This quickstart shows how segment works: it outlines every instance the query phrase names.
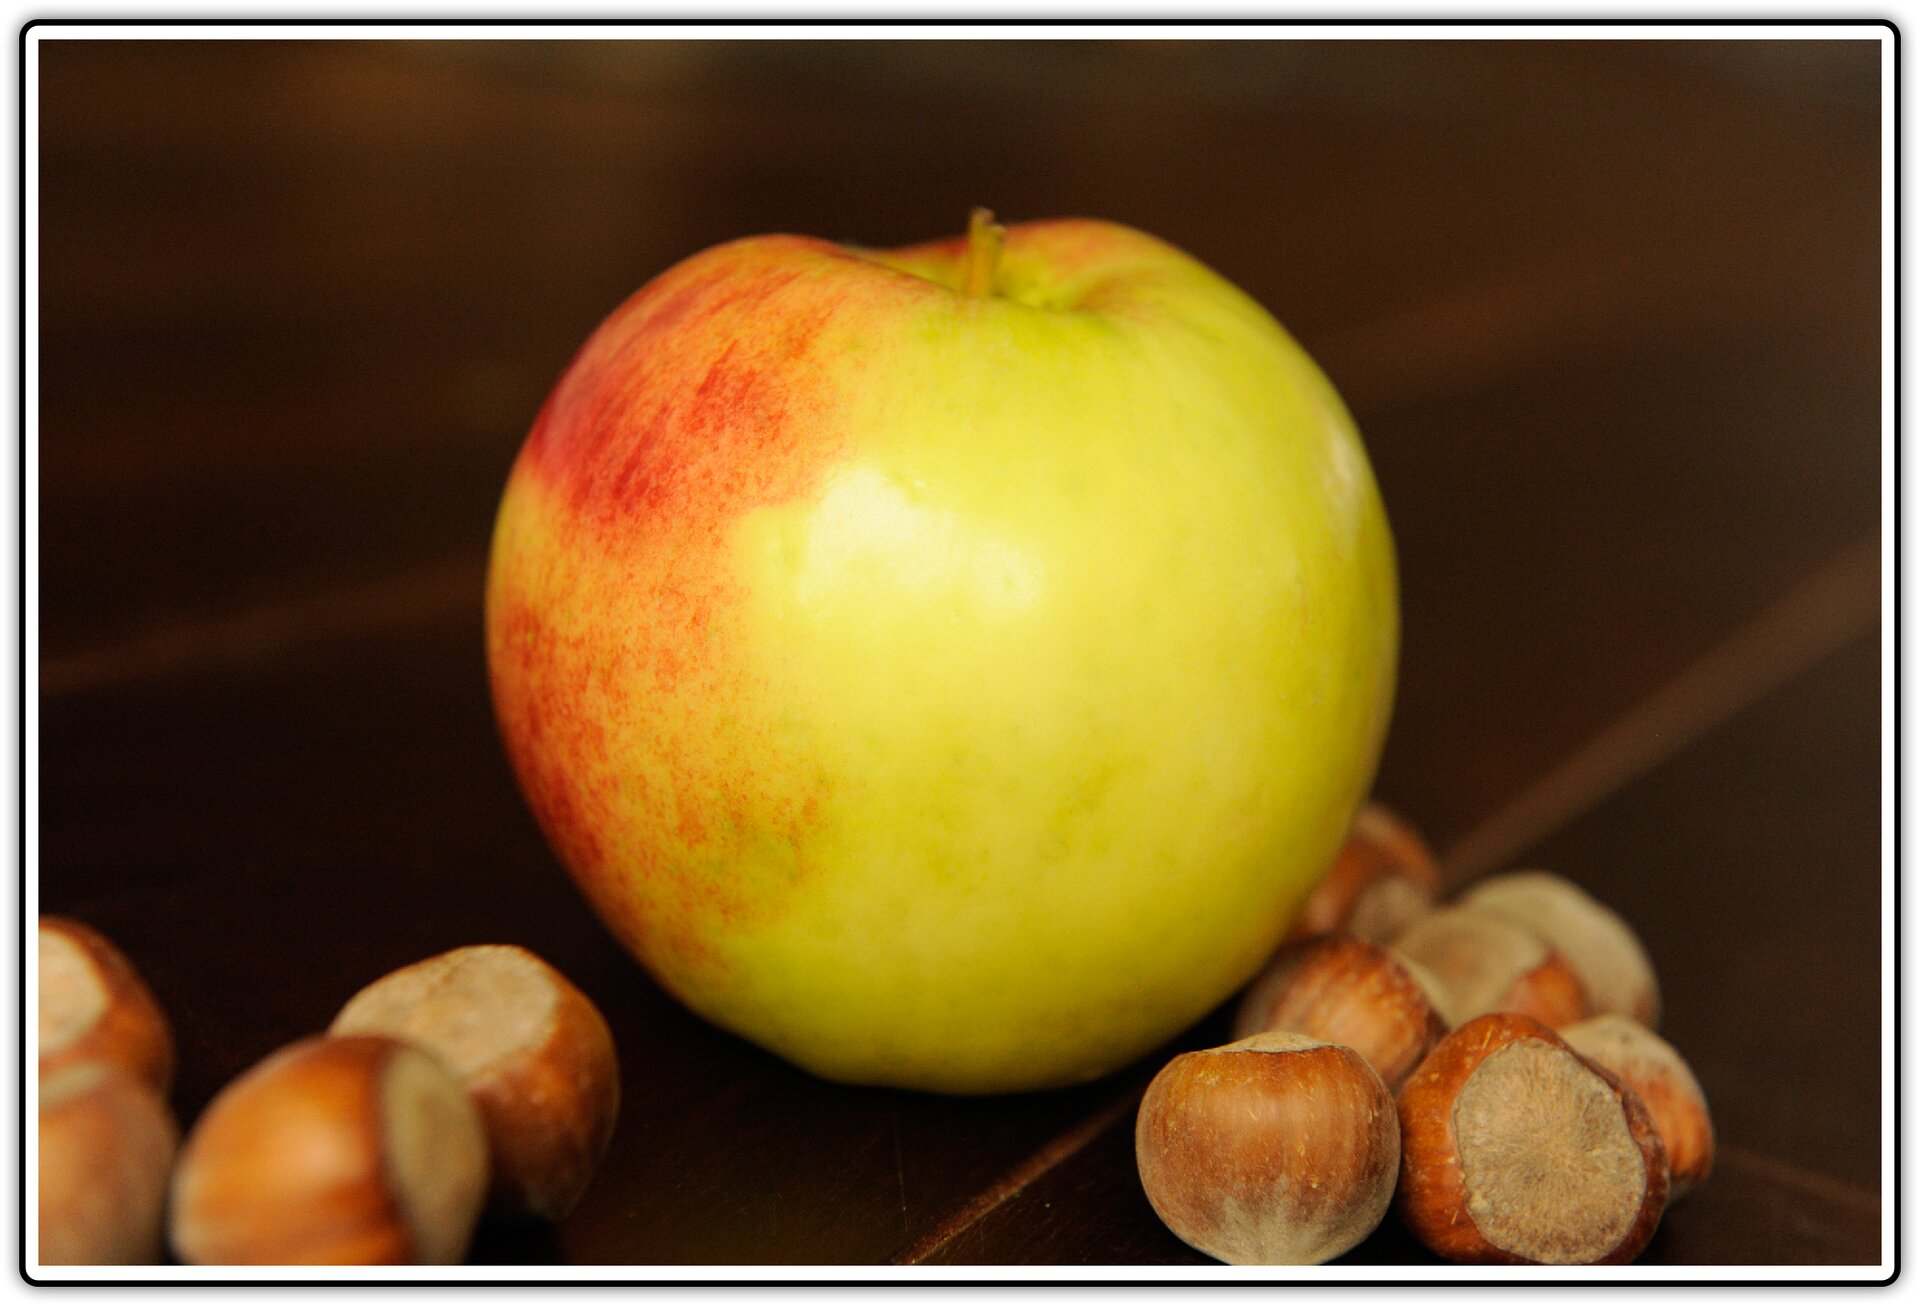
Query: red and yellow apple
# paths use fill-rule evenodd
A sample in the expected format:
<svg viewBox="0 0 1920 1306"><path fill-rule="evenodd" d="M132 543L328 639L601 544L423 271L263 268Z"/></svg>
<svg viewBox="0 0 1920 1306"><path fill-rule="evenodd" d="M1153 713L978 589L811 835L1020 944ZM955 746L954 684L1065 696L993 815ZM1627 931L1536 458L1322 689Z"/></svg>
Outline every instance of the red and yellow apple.
<svg viewBox="0 0 1920 1306"><path fill-rule="evenodd" d="M1329 861L1371 779L1390 712L1398 632L1393 550L1375 482L1348 412L1320 370L1259 305L1191 257L1131 228L1080 219L994 227L977 218L967 237L885 252L786 235L739 240L689 258L644 287L594 331L543 407L511 473L496 525L487 594L487 657L504 744L539 824L599 915L663 986L700 1014L825 1077L963 1093L1014 1090L1087 1080L1132 1060L1207 1012L1260 968Z"/></svg>

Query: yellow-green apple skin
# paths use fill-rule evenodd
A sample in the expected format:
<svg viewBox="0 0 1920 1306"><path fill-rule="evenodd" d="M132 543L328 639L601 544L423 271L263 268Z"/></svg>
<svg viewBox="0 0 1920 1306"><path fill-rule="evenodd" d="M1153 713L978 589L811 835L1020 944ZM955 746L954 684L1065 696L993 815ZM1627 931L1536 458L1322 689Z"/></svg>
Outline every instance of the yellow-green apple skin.
<svg viewBox="0 0 1920 1306"><path fill-rule="evenodd" d="M1261 307L1194 259L1139 231L1094 220L1010 226L996 266L964 238L883 252L775 235L723 244L676 265L629 299L592 334L540 412L511 473L495 528L486 605L490 679L507 752L539 824L600 917L667 990L702 1015L829 1079L957 1092L1011 1091L1083 1081L1130 1062L1207 1013L1258 969L1327 865L1372 777L1390 713L1398 634L1393 548L1375 482L1348 412L1322 373ZM968 260L991 271L986 293L967 293Z"/></svg>

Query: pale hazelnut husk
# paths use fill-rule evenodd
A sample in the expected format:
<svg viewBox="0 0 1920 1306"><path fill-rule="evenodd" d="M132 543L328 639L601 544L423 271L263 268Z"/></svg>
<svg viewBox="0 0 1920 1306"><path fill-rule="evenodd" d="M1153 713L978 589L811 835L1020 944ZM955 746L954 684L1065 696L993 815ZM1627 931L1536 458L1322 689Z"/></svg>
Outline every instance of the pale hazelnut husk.
<svg viewBox="0 0 1920 1306"><path fill-rule="evenodd" d="M158 1263L162 1257L162 1222L169 1175L178 1140L177 1127L164 1101L148 1080L110 1061L70 1064L40 1080L38 1119L38 1262L43 1265L125 1265Z"/></svg>
<svg viewBox="0 0 1920 1306"><path fill-rule="evenodd" d="M1711 1172L1715 1156L1715 1136L1704 1092L1687 1063L1671 1045L1632 1019L1614 1012L1578 1022L1559 1031L1570 1046L1629 1085L1645 1104L1666 1149L1671 1177L1669 1201L1676 1201L1703 1182Z"/></svg>
<svg viewBox="0 0 1920 1306"><path fill-rule="evenodd" d="M1447 1026L1432 1005L1422 984L1393 951L1379 944L1347 936L1332 935L1286 944L1246 991L1237 1010L1233 1034L1237 1040L1265 1031L1288 1030L1354 1049L1375 1069L1392 1093L1446 1031Z"/></svg>
<svg viewBox="0 0 1920 1306"><path fill-rule="evenodd" d="M1644 1104L1624 1082L1581 1056L1544 1024L1523 1016L1498 1012L1469 1021L1445 1037L1408 1080L1398 1100L1402 1134L1402 1174L1396 1204L1406 1225L1431 1251L1456 1263L1617 1264L1635 1259L1651 1239L1666 1204L1669 1180L1665 1150Z"/></svg>
<svg viewBox="0 0 1920 1306"><path fill-rule="evenodd" d="M1287 938L1291 940L1329 933L1345 933L1375 942L1390 942L1409 924L1432 908L1440 888L1439 868L1430 848L1410 824L1381 803L1371 802L1359 809L1330 869L1301 908Z"/></svg>
<svg viewBox="0 0 1920 1306"><path fill-rule="evenodd" d="M120 950L96 930L68 917L40 917L38 932L38 1036L39 1074L45 1078L71 1066L103 1060L120 1066L150 1084L164 1097L171 1085L175 1050L169 1023L149 987Z"/></svg>
<svg viewBox="0 0 1920 1306"><path fill-rule="evenodd" d="M1462 904L1513 921L1545 939L1572 967L1587 995L1590 1014L1623 1013L1650 1029L1659 1027L1660 999L1657 978L1649 956L1632 928L1617 914L1565 877L1545 871L1521 871L1482 879L1461 897Z"/></svg>
<svg viewBox="0 0 1920 1306"><path fill-rule="evenodd" d="M308 1038L269 1057L227 1086L200 1117L182 1151L172 1184L169 1237L181 1260L195 1264L303 1265L452 1264L463 1259L484 1201L489 1161L478 1113L461 1085L430 1055L396 1039L357 1036Z"/></svg>
<svg viewBox="0 0 1920 1306"><path fill-rule="evenodd" d="M528 950L513 945L481 945L455 949L395 971L361 990L343 1008L330 1027L334 1034L377 1033L404 1040L431 1052L461 1081L476 1102L487 1132L493 1167L491 1199L496 1210L557 1220L572 1209L586 1189L609 1145L619 1105L619 1073L611 1032L597 1007L560 972Z"/></svg>
<svg viewBox="0 0 1920 1306"><path fill-rule="evenodd" d="M1141 1183L1154 1210L1171 1231L1200 1252L1234 1264L1319 1264L1355 1247L1377 1226L1390 1205L1398 1164L1399 1132L1394 1103L1379 1075L1354 1051L1297 1034L1268 1031L1220 1048L1177 1056L1151 1081L1136 1121L1136 1153Z"/></svg>
<svg viewBox="0 0 1920 1306"><path fill-rule="evenodd" d="M1438 909L1415 922L1395 941L1395 950L1424 969L1434 989L1432 995L1443 1019L1455 1028L1480 1015L1501 1010L1526 1015L1554 1027L1572 1023L1588 1014L1584 992L1571 966L1541 937L1500 917L1459 906Z"/></svg>

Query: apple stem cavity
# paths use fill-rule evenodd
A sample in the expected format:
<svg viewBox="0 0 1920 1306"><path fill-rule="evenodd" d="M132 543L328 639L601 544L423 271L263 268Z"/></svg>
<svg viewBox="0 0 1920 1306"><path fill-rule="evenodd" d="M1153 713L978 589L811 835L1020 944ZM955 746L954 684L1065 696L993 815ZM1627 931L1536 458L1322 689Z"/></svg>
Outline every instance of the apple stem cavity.
<svg viewBox="0 0 1920 1306"><path fill-rule="evenodd" d="M967 246L960 287L963 295L970 297L988 297L994 292L994 281L1007 230L995 221L993 213L985 207L976 206L971 212L967 236Z"/></svg>

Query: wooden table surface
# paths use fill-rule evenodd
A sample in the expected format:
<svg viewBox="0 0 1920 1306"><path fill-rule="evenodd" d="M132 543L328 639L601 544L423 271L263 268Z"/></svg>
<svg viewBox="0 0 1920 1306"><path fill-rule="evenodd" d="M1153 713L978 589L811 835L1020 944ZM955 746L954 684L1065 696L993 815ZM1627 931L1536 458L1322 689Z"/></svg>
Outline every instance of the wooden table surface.
<svg viewBox="0 0 1920 1306"><path fill-rule="evenodd" d="M660 43L44 41L39 47L38 655L39 905L108 932L146 974L178 1026L181 1121L264 1053L322 1027L349 992L390 968L465 942L517 941L550 958L603 1006L621 1049L626 1097L609 1159L578 1211L558 1225L487 1225L477 1263L1203 1265L1153 1218L1132 1165L1133 1105L1167 1051L1075 1091L966 1100L823 1084L694 1019L661 994L598 926L546 847L512 781L492 721L478 630L485 547L507 468L543 396L583 336L625 295L679 257L732 236L783 229L883 246L956 231L977 202L1011 220L1075 213L1128 221L1192 251L1273 309L1333 376L1363 428L1399 542L1405 626L1401 691L1377 791L1429 834L1456 885L1485 870L1543 864L1588 885L1639 927L1664 977L1668 1037L1688 1055L1712 1102L1723 1149L1712 1181L1668 1215L1645 1263L1874 1265L1883 1261L1883 740L1879 45L1853 42ZM1434 1264L1390 1219L1350 1262ZM1174 1046L1222 1042L1218 1013Z"/></svg>

